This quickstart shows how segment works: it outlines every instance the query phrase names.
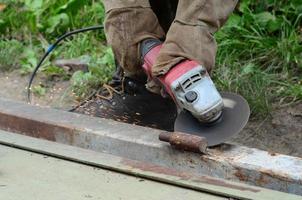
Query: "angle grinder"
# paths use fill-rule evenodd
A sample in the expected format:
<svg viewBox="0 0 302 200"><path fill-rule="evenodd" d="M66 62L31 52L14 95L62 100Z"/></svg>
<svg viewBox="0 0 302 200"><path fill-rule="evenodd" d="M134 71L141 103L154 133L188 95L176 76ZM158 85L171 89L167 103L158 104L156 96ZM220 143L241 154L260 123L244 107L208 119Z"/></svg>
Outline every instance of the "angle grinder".
<svg viewBox="0 0 302 200"><path fill-rule="evenodd" d="M175 131L201 136L206 138L209 146L214 146L224 142L234 135L240 132L245 126L248 121L250 113L249 105L245 99L237 94L224 92L219 93L209 75L205 67L193 60L184 60L177 64L164 75L157 77L153 77L152 72L152 68L154 64L162 46L162 41L155 39L146 39L141 44L141 57L142 55L143 68L149 79L152 79L162 85L164 89L174 101L179 111L174 127Z"/></svg>

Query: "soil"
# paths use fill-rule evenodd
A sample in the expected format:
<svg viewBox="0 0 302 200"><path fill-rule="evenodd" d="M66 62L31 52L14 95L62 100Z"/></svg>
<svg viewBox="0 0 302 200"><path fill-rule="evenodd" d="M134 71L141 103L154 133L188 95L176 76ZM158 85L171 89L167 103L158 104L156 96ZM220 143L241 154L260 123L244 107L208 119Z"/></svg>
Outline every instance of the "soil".
<svg viewBox="0 0 302 200"><path fill-rule="evenodd" d="M238 144L273 152L285 154L293 156L302 157L302 102L290 106L282 108L275 108L271 115L264 120L251 120L242 132L234 138L233 138L232 142Z"/></svg>
<svg viewBox="0 0 302 200"><path fill-rule="evenodd" d="M269 117L264 120L251 119L245 129L239 134L228 142L277 153L285 154L293 156L302 157L302 102L300 102L284 108L276 107ZM119 121L156 128L167 130L171 130L173 126L173 121L176 115L176 110L171 101L160 98L156 95L145 93L141 95L119 95L115 93L113 99L107 100L101 97L102 93L85 103L76 110L77 112L93 116L109 118ZM67 110L78 104L69 89L69 81L59 81L50 84L51 88L47 92L45 96L39 98L35 96L34 101L35 105L54 107ZM0 97L20 101L26 101L26 88L28 81L28 76L20 76L16 70L11 73L0 73ZM66 98L61 98L63 96Z"/></svg>
<svg viewBox="0 0 302 200"><path fill-rule="evenodd" d="M58 108L68 110L77 104L74 96L70 88L69 81L58 80L54 82L53 81L49 81L43 77L38 75L34 84L41 83L45 85L46 91L45 95L41 96L40 97L32 93L31 103L34 105L48 107ZM19 71L11 71L13 72L8 72L2 73L0 71L0 97L14 100L19 101L27 102L27 87L29 79L29 76L21 76Z"/></svg>

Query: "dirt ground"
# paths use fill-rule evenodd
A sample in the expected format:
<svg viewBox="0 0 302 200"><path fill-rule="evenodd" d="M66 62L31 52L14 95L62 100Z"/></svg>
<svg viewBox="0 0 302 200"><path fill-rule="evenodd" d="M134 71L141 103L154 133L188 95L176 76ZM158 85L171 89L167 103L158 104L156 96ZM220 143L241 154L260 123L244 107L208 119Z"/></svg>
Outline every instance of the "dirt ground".
<svg viewBox="0 0 302 200"><path fill-rule="evenodd" d="M229 142L233 143L261 149L273 152L302 157L302 101L288 107L280 108L276 108L271 115L264 120L251 120L243 131ZM34 101L36 105L49 106L67 110L77 104L69 89L69 81L61 81L52 85L52 89L47 92L46 95L40 98L35 97ZM0 97L20 101L26 101L26 88L28 81L28 76L20 76L18 72L5 73L0 73ZM95 110L96 107L100 107L98 104L98 100L92 100L84 106L79 109L78 112L101 117L100 112L91 112L88 110ZM127 118L126 113L116 118L109 116L109 118L113 118L119 121L123 121L123 118ZM145 119L151 123L150 127L156 127L157 121ZM136 112L134 115L144 121L144 118L141 114ZM169 115L163 117L169 121L173 120L173 116ZM113 105L117 103L108 101L108 105ZM154 111L154 108L150 107L148 113ZM169 129L169 125L163 128L165 129ZM165 106L157 110L163 110ZM164 103L169 107L169 103ZM153 115L157 115L155 111ZM134 121L133 123L139 124Z"/></svg>
<svg viewBox="0 0 302 200"><path fill-rule="evenodd" d="M260 121L254 120L250 120L250 121L243 131L232 140L234 143L247 146L265 150L299 157L302 157L302 102L294 104L288 107L275 109L270 116L265 119Z"/></svg>
<svg viewBox="0 0 302 200"><path fill-rule="evenodd" d="M73 95L69 86L69 81L63 81L53 82L45 81L42 77L37 76L36 81L34 81L34 86L41 82L49 87L45 95L39 97L36 95L32 94L32 104L39 106L42 106L58 108L68 110L73 106L77 104L74 99ZM27 101L27 87L29 79L29 76L21 76L17 70L12 72L6 73L0 72L0 97L11 99L18 101L23 101L23 102Z"/></svg>

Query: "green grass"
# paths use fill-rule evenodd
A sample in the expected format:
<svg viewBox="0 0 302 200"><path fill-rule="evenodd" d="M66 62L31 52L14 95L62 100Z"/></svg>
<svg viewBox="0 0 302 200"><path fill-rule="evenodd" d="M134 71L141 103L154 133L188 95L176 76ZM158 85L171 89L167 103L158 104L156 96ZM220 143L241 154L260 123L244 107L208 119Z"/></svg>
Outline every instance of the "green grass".
<svg viewBox="0 0 302 200"><path fill-rule="evenodd" d="M1 61L0 66L0 70L5 71L12 69L19 69L21 75L28 75L34 68L43 54L51 43L53 43L58 36L68 31L92 25L102 24L104 19L104 7L101 1L87 1L65 0L52 1L32 0L7 0L3 2L6 5L6 9L0 13L0 57ZM58 47L44 64L40 72L46 76L51 77L55 75L60 76L64 79L68 78L63 70L53 67L52 61L62 58L66 59L71 58L82 58L89 61L89 73L77 72L70 78L72 88L77 96L82 99L93 90L109 80L114 69L114 59L111 50L105 46L105 36L103 31L98 31L86 34L80 34L66 40ZM38 94L42 95L45 93L41 85L39 85Z"/></svg>
<svg viewBox="0 0 302 200"><path fill-rule="evenodd" d="M24 46L19 41L15 40L2 40L4 41L0 41L0 72L7 71L15 69L17 69L20 67L20 63L19 62L22 58L23 50Z"/></svg>
<svg viewBox="0 0 302 200"><path fill-rule="evenodd" d="M241 0L239 5L225 26L215 36L218 42L219 48L217 56L217 66L213 73L214 79L220 90L239 92L249 101L254 116L260 118L268 115L273 106L302 100L302 21L302 0ZM0 70L4 71L18 68L21 74L26 74L30 73L48 46L55 41L56 37L70 30L103 23L104 17L104 8L101 1L51 0L6 0L1 2L8 6L4 11L0 11ZM77 72L70 78L72 89L81 100L86 97L90 92L109 80L114 69L114 59L111 49L105 46L105 34L101 31L87 34L80 34L65 41L52 55L49 60L45 63L41 72L48 76L60 76L64 79L68 78L64 72L52 66L52 61L61 58L81 58L89 61L89 73ZM40 95L44 95L44 88L38 88L36 92Z"/></svg>
<svg viewBox="0 0 302 200"><path fill-rule="evenodd" d="M214 79L220 89L225 90L238 92L248 99L254 115L261 117L266 116L270 111L274 103L280 104L289 103L294 101L301 100L302 92L302 31L301 27L302 15L302 1L292 1L289 3L286 1L252 1L246 0L241 2L240 6L230 18L227 24L216 35L219 46L217 58L217 66L214 72Z"/></svg>

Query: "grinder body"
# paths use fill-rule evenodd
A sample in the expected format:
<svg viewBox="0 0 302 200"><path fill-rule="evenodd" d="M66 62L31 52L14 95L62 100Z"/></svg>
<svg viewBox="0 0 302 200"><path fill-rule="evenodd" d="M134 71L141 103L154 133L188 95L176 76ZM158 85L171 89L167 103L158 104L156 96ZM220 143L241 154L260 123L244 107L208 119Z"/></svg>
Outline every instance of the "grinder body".
<svg viewBox="0 0 302 200"><path fill-rule="evenodd" d="M158 77L152 77L152 67L154 64L162 46L162 42L155 39L147 39L141 43L141 52L143 63L143 68L149 79L153 79L161 84L174 101L179 109L188 111L202 123L212 123L218 120L222 113L223 106L223 101L221 96L217 90L205 67L192 60L184 60L173 67L165 75Z"/></svg>

